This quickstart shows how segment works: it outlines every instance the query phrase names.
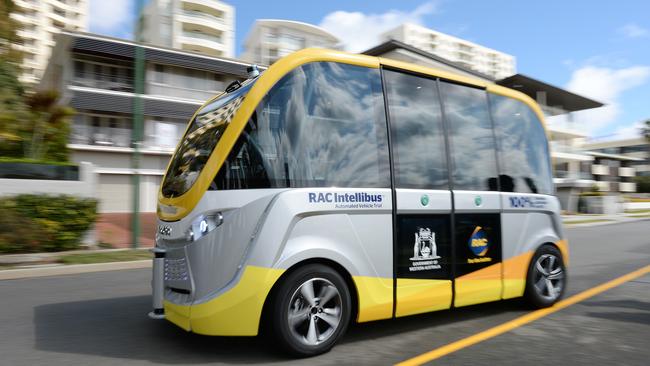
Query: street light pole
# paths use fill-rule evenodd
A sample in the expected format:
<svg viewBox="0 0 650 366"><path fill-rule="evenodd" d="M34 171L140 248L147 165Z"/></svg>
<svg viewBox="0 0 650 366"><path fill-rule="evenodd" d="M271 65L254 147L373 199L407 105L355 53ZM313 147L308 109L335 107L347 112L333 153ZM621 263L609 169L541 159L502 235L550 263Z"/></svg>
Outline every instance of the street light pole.
<svg viewBox="0 0 650 366"><path fill-rule="evenodd" d="M136 0L136 14L134 28L135 42L136 40L134 59L134 87L132 145L133 151L131 164L133 173L132 178L132 213L131 222L132 244L134 249L139 247L140 227L140 218L139 214L140 210L140 163L141 155L140 150L143 134L143 108L142 95L144 92L144 49L140 44L141 40L140 22L143 6L143 0Z"/></svg>

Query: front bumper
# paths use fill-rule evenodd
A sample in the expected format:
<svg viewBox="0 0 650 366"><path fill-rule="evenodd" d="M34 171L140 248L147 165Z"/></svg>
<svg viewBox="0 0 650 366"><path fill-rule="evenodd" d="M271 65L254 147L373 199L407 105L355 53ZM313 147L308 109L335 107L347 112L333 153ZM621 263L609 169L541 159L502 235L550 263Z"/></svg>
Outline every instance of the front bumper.
<svg viewBox="0 0 650 366"><path fill-rule="evenodd" d="M219 336L252 336L257 335L262 311L266 299L272 287L284 272L284 270L251 266L247 266L238 282L233 286L216 297L204 303L194 303L190 305L176 304L167 300L163 301L165 318L185 330L199 334Z"/></svg>

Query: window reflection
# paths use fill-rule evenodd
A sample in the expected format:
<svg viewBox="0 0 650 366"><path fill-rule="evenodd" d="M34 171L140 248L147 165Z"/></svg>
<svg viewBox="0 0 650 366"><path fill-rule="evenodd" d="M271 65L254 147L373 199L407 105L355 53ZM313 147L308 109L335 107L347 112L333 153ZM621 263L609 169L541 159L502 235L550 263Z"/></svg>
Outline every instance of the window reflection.
<svg viewBox="0 0 650 366"><path fill-rule="evenodd" d="M497 169L494 136L488 110L486 93L482 90L449 83L441 82L441 90L443 94L444 110L450 134L451 156L453 166L454 190L484 190L494 191L498 190L497 181Z"/></svg>
<svg viewBox="0 0 650 366"><path fill-rule="evenodd" d="M246 188L331 186L352 187L389 187L389 177L383 101L378 70L336 63L319 62L303 65L280 80L259 105L236 146L213 182L212 189L241 189Z"/></svg>
<svg viewBox="0 0 650 366"><path fill-rule="evenodd" d="M532 110L520 101L497 95L490 95L490 99L497 137L499 141L499 150L502 174L501 190L508 192L537 193L552 194L552 179L547 141L544 129L538 118ZM508 185L503 182L510 182Z"/></svg>
<svg viewBox="0 0 650 366"><path fill-rule="evenodd" d="M447 172L443 131L441 121L441 114L436 81L412 75L391 71L384 71L384 77L388 100L393 142L393 156L395 167L395 174L396 186L402 188L441 189L447 189Z"/></svg>

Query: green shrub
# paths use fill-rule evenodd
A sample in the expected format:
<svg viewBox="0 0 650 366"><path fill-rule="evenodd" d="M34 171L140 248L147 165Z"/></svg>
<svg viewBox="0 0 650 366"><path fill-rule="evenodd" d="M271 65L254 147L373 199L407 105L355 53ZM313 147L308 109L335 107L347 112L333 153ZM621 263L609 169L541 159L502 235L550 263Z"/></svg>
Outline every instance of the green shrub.
<svg viewBox="0 0 650 366"><path fill-rule="evenodd" d="M0 253L51 251L57 251L77 249L82 237L95 221L97 204L96 200L63 195L59 196L41 195L19 195L12 197L0 198L0 209L2 213L0 217L0 227L4 228L0 234Z"/></svg>
<svg viewBox="0 0 650 366"><path fill-rule="evenodd" d="M650 193L650 176L638 176L634 178L634 180L637 185L636 192L641 193Z"/></svg>

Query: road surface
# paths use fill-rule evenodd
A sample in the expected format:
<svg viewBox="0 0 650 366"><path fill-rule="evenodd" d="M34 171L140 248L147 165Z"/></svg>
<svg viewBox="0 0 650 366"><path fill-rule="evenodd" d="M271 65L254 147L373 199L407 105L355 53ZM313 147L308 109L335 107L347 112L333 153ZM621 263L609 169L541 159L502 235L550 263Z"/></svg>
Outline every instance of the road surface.
<svg viewBox="0 0 650 366"><path fill-rule="evenodd" d="M150 309L150 270L144 269L0 281L0 365L65 365L236 364L384 365L400 362L503 323L529 312L519 301L506 301L392 320L353 326L343 340L328 354L305 360L287 360L262 338L238 338L206 337L184 332L167 321L150 321L145 315ZM437 359L431 364L450 365L515 365L528 364L551 365L646 365L650 356L650 274L641 277L516 329ZM637 222L568 229L571 248L570 281L565 298L650 264L650 220Z"/></svg>

